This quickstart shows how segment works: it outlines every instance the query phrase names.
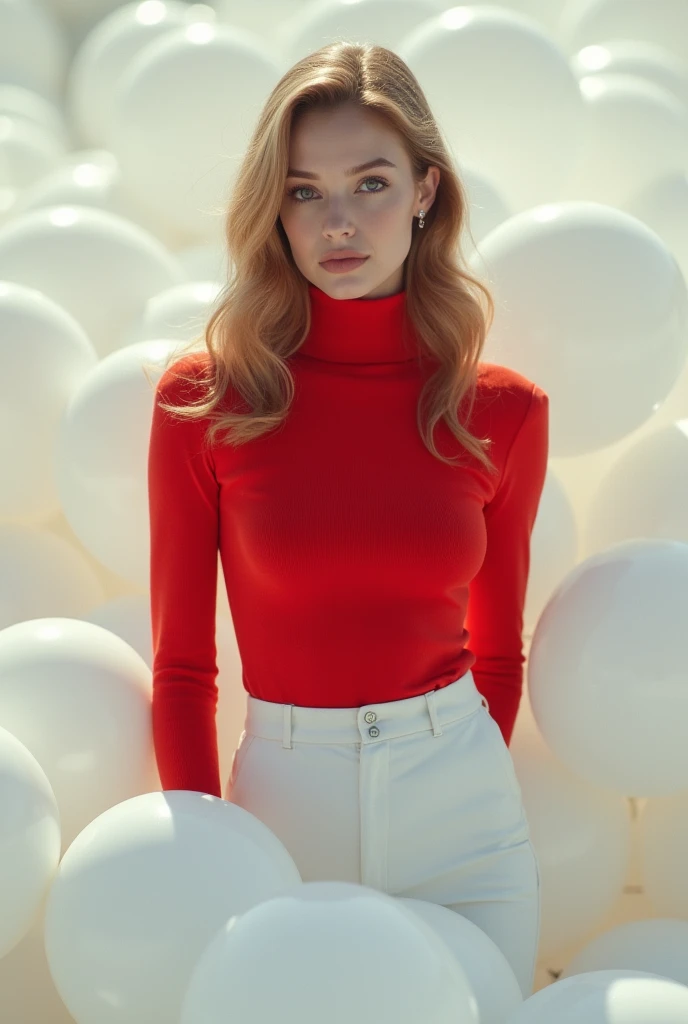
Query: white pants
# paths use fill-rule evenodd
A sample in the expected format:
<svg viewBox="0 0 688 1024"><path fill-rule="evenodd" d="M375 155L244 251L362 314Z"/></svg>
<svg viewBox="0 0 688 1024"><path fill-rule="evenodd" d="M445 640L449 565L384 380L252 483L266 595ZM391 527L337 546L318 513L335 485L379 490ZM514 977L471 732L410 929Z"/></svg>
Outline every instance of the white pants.
<svg viewBox="0 0 688 1024"><path fill-rule="evenodd" d="M351 708L317 708L277 704L248 697L246 720L223 796L257 816L278 836L293 858L304 882L323 880L353 881L397 896L417 898L447 906L474 922L497 944L514 970L525 998L532 994L540 925L540 874L511 754L470 672L445 687L412 698Z"/></svg>

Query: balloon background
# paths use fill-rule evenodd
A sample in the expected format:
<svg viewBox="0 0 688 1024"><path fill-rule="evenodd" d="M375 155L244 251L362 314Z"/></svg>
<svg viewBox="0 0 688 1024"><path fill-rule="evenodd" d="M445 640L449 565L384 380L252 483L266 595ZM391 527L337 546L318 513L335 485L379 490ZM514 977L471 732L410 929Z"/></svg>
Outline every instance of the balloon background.
<svg viewBox="0 0 688 1024"><path fill-rule="evenodd" d="M166 0L0 0L0 1020L9 1024L214 1024L224 1020L392 1024L678 1024L688 1018L688 334L688 0L512 0L456 6L448 0L216 0L208 4ZM504 956L483 932L446 908L335 881L304 884L290 855L269 828L235 804L190 791L161 792L150 732L152 643L149 616L146 460L153 396L143 372L200 332L232 264L222 242L222 207L266 96L294 61L338 37L377 43L398 51L419 79L454 155L472 203L465 252L492 289L498 306L482 359L511 367L539 384L551 397L550 463L534 531L524 626L526 684L511 749L542 871L542 923L534 995L524 1001ZM220 566L217 600L218 742L222 777L230 774L246 710L240 658Z"/></svg>

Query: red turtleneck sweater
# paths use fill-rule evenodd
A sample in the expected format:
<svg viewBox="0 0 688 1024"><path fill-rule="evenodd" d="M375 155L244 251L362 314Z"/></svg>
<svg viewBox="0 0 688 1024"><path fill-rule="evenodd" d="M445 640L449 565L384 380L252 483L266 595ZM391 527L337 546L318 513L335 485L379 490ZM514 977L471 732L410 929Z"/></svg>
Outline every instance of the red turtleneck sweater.
<svg viewBox="0 0 688 1024"><path fill-rule="evenodd" d="M352 707L407 698L448 684L470 669L508 743L521 697L524 662L522 632L531 535L544 482L548 455L548 397L539 387L509 368L482 362L470 428L474 435L494 439L489 453L499 472L495 477L460 447L443 420L435 429L435 443L443 456L461 455L465 464L452 468L428 452L416 425L416 406L428 359L418 361L415 334L408 349L401 343L405 291L384 298L336 300L309 283L313 327L300 349L288 360L295 382L295 398L282 428L237 448L217 442L210 454L201 450L207 420L175 421L156 402L180 403L201 394L166 371L157 384L148 457L150 529L150 602L154 652L152 718L155 751L162 789L190 789L221 796L215 715L217 702L215 628L219 554L248 694L266 701L316 707ZM206 351L185 356L176 366L188 375L208 364ZM228 407L248 408L234 391Z"/></svg>

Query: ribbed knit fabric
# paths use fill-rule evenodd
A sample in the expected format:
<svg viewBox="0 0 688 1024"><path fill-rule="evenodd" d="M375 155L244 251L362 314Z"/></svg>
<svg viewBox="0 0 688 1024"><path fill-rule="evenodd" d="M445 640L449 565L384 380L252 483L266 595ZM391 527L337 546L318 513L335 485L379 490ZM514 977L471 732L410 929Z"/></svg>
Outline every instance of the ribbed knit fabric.
<svg viewBox="0 0 688 1024"><path fill-rule="evenodd" d="M511 737L523 685L523 611L529 568L531 535L546 474L548 451L548 395L523 375L502 366L481 362L476 400L468 427L474 435L494 440L489 453L499 472L492 475L460 446L443 420L434 429L435 444L443 456L461 456L462 465L447 466L428 451L419 432L415 413L422 384L436 364L424 356L405 316L405 291L380 299L335 299L309 283L313 326L306 340L289 361L296 393L283 427L236 448L220 441L207 453L201 447L208 420L174 420L157 402L180 404L201 394L166 371L157 383L148 457L150 529L150 604L154 652L152 719L156 758L163 789L190 789L221 796L215 713L218 700L215 625L219 554L248 694L265 701L315 707L351 707L406 698L449 684L470 669L508 743ZM206 352L187 354L174 368L190 375L207 367ZM247 409L238 393L227 394L228 408Z"/></svg>

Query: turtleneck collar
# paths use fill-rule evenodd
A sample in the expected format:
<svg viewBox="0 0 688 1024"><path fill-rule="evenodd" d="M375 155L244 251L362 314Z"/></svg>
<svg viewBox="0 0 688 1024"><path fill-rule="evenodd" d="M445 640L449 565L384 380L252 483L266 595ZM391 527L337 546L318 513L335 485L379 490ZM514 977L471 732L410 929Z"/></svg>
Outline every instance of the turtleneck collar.
<svg viewBox="0 0 688 1024"><path fill-rule="evenodd" d="M311 305L311 329L297 353L327 361L358 364L408 362L417 358L418 347L415 333L405 311L406 290L380 298L355 298L335 299L310 282L308 286ZM402 335L402 327L406 322L409 338L405 345Z"/></svg>

